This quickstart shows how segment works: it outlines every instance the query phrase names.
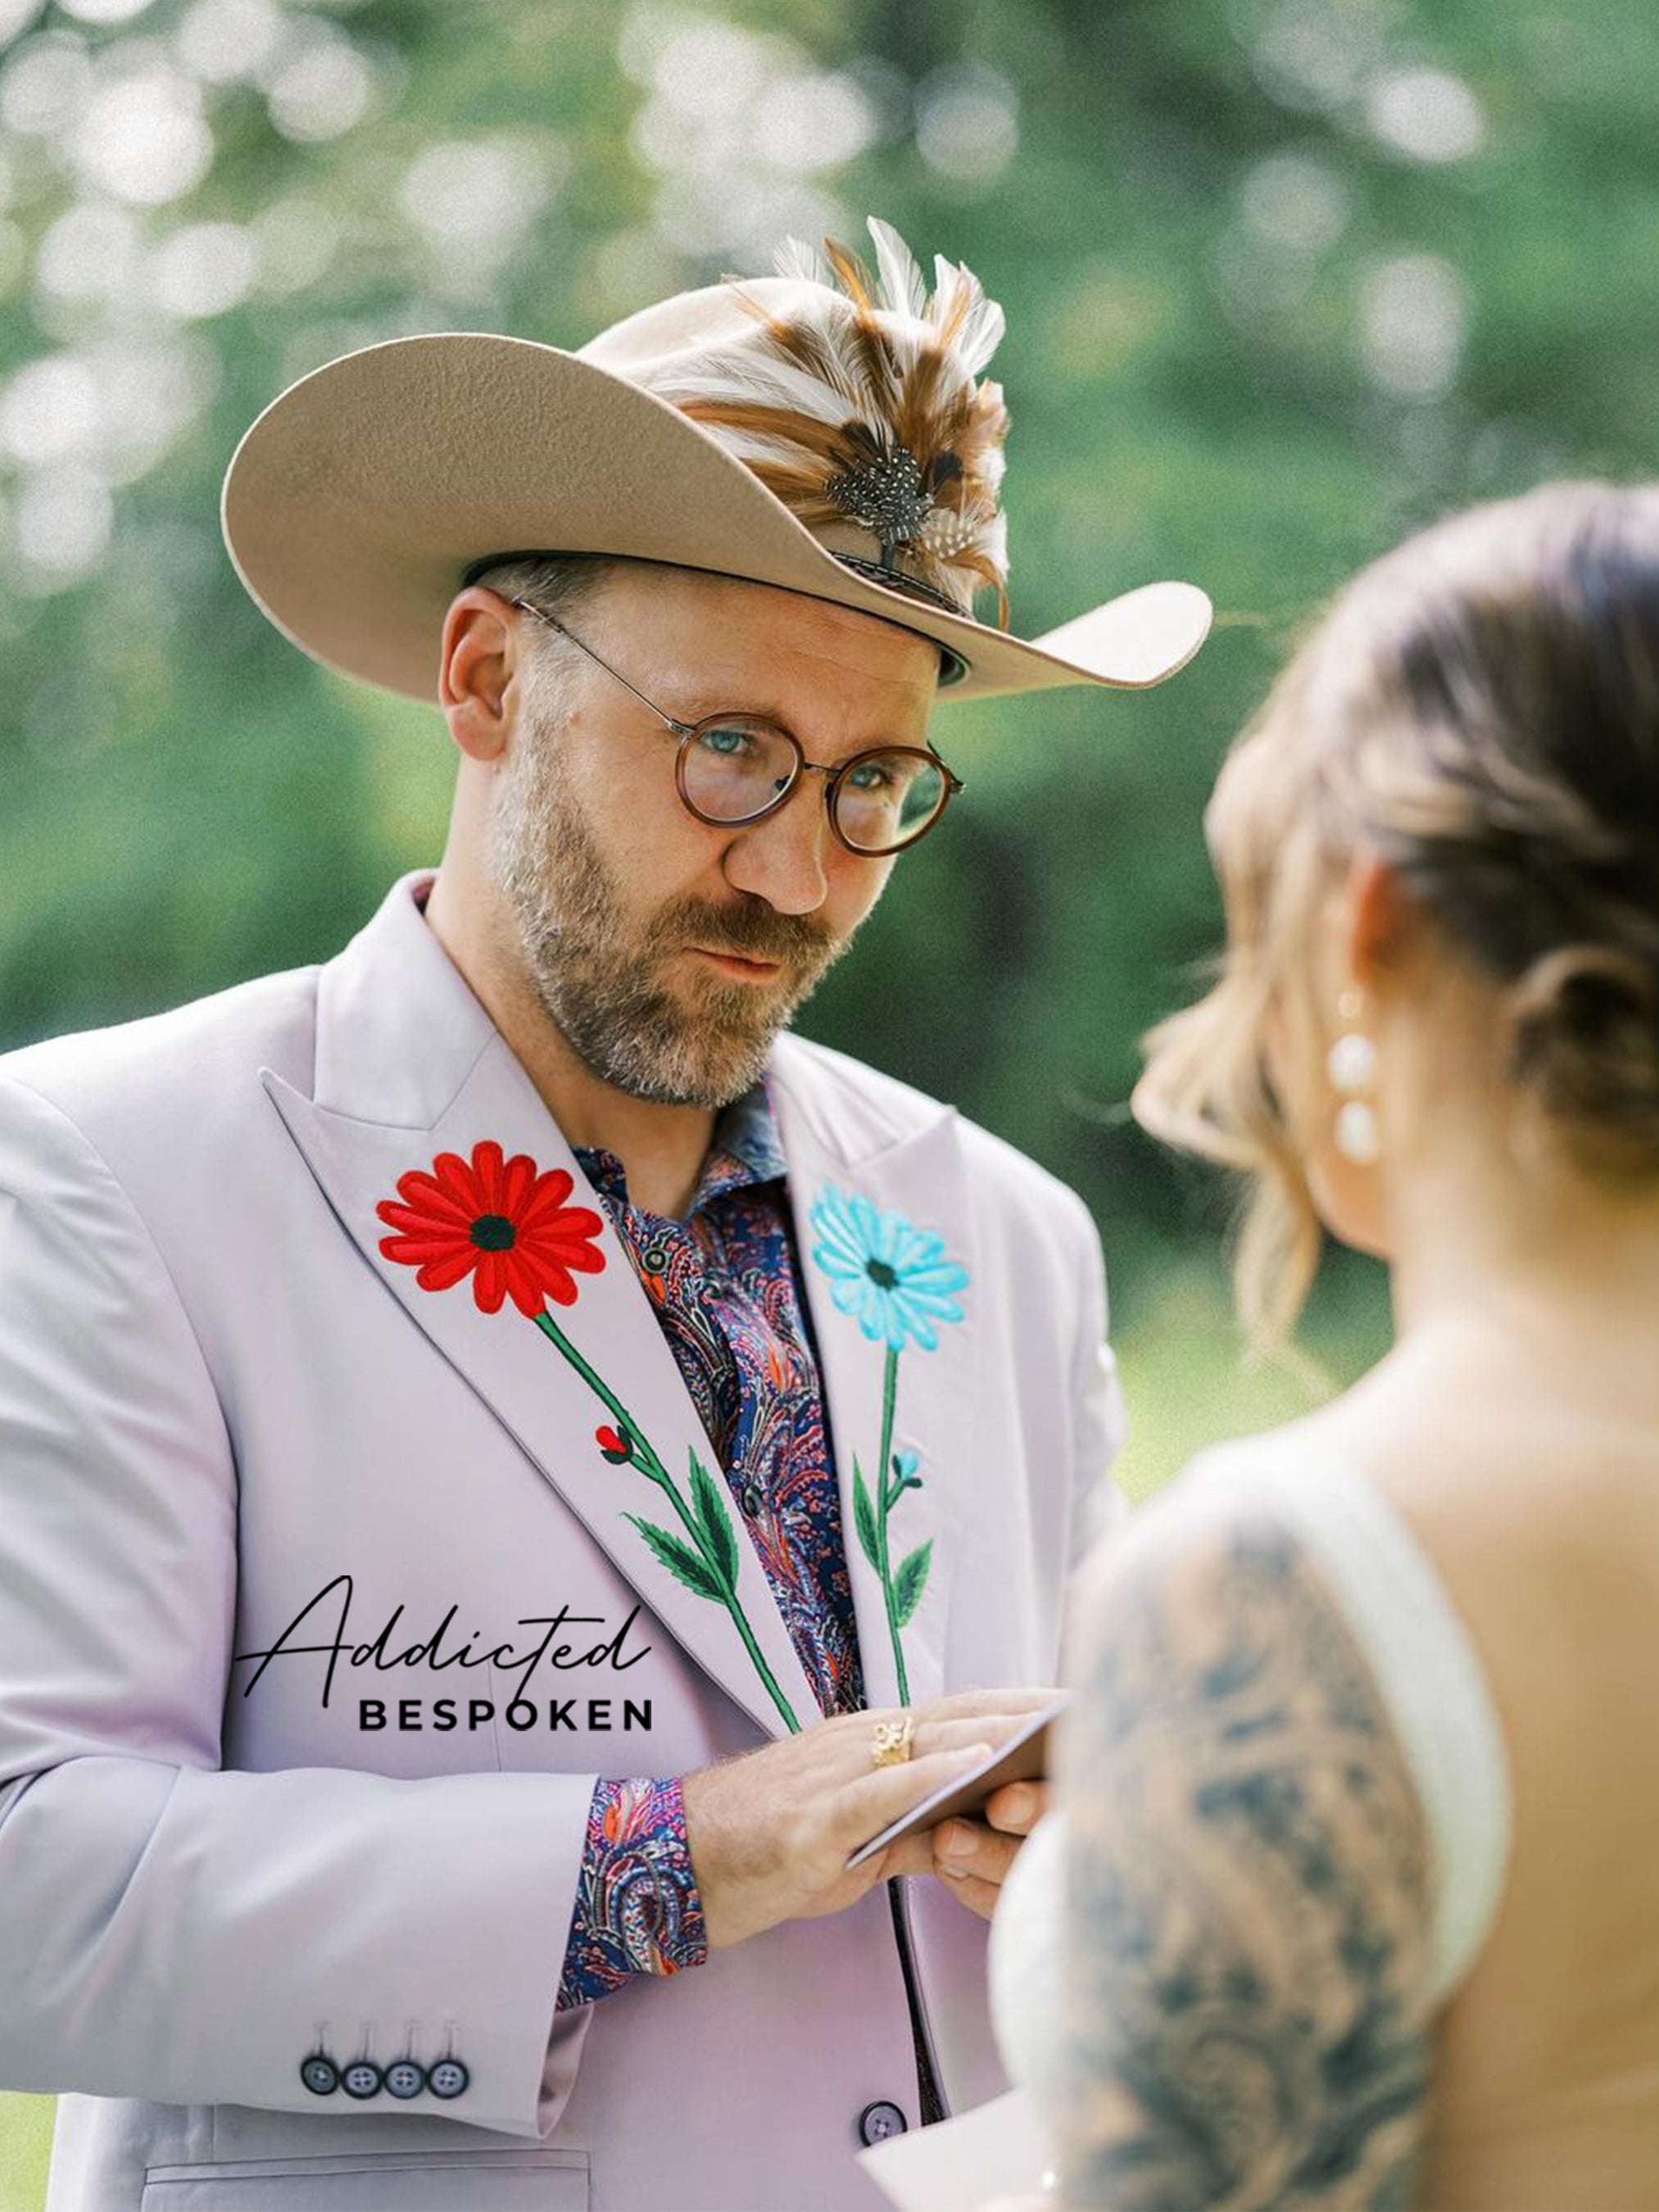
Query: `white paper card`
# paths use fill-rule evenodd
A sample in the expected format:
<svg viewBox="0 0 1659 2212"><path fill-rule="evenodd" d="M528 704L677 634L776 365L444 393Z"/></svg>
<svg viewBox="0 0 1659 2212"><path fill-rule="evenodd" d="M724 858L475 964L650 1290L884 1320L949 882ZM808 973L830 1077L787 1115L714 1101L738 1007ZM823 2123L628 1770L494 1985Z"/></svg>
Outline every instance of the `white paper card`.
<svg viewBox="0 0 1659 2212"><path fill-rule="evenodd" d="M900 2212L975 2212L1006 2198L1054 2202L1049 2183L1050 2154L1037 2109L1026 2091L1017 2088L952 2118L906 2132L855 2154Z"/></svg>

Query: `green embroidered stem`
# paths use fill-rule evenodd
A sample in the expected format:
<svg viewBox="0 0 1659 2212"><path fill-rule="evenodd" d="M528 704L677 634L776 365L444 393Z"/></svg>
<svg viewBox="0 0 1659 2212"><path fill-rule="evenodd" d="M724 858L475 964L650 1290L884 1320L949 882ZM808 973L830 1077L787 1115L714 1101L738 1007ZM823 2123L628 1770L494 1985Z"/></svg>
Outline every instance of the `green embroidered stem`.
<svg viewBox="0 0 1659 2212"><path fill-rule="evenodd" d="M894 1654L899 1703L908 1704L908 1679L891 1583L888 1528L891 1502L889 1492L890 1450L894 1422L898 1351L890 1345L886 1351L884 1381L883 1423L878 1464L880 1506L878 1519L880 1577Z"/></svg>
<svg viewBox="0 0 1659 2212"><path fill-rule="evenodd" d="M733 1594L727 1601L727 1608L753 1662L785 1723L792 1732L799 1732L801 1725L787 1699L782 1692L756 1640L741 1607Z"/></svg>
<svg viewBox="0 0 1659 2212"><path fill-rule="evenodd" d="M639 1470L668 1497L697 1554L720 1589L720 1598L780 1715L792 1732L799 1732L800 1724L760 1648L730 1581L719 1560L712 1556L708 1537L649 1443L611 1390L544 1309L532 1319L612 1414L620 1435L637 1450Z"/></svg>
<svg viewBox="0 0 1659 2212"><path fill-rule="evenodd" d="M615 1418L619 1425L618 1433L627 1438L635 1439L659 1473L663 1472L648 1442L635 1428L619 1400L561 1329L545 1307L533 1316L534 1322L551 1340Z"/></svg>

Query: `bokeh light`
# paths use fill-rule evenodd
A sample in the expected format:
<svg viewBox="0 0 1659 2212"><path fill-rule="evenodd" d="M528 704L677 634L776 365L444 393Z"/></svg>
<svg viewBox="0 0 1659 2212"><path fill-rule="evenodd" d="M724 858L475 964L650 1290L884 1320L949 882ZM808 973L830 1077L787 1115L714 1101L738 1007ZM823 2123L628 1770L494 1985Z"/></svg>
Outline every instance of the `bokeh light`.
<svg viewBox="0 0 1659 2212"><path fill-rule="evenodd" d="M198 0L181 17L175 37L175 49L183 65L201 82L217 84L260 79L276 57L284 40L285 27L282 11L270 0Z"/></svg>
<svg viewBox="0 0 1659 2212"><path fill-rule="evenodd" d="M15 50L0 69L0 129L26 137L53 137L68 131L90 100L94 72L82 40L74 33L48 32L33 38Z"/></svg>
<svg viewBox="0 0 1659 2212"><path fill-rule="evenodd" d="M182 225L161 241L149 254L143 274L150 299L163 313L183 322L221 315L239 305L252 286L258 270L258 244L248 227L227 222Z"/></svg>
<svg viewBox="0 0 1659 2212"><path fill-rule="evenodd" d="M104 420L98 381L88 362L70 354L44 357L21 365L0 388L0 449L24 464L44 464L96 451Z"/></svg>
<svg viewBox="0 0 1659 2212"><path fill-rule="evenodd" d="M13 522L15 545L26 567L19 580L25 589L49 591L78 580L96 566L111 539L114 507L106 480L94 467L82 464L58 465L26 476L16 497Z"/></svg>
<svg viewBox="0 0 1659 2212"><path fill-rule="evenodd" d="M928 166L961 188L984 189L995 183L1013 160L1018 146L1018 95L1011 82L998 70L978 64L952 64L932 73L919 85L916 99L916 145Z"/></svg>
<svg viewBox="0 0 1659 2212"><path fill-rule="evenodd" d="M405 169L397 191L398 204L430 250L439 270L453 278L493 273L518 253L526 234L538 219L568 162L562 149L550 136L544 133L535 140L444 141L424 149Z"/></svg>
<svg viewBox="0 0 1659 2212"><path fill-rule="evenodd" d="M1268 156L1249 169L1240 189L1240 212L1247 228L1267 243L1294 252L1319 252L1330 246L1341 234L1350 216L1352 196L1347 185L1326 161L1306 152L1285 151Z"/></svg>
<svg viewBox="0 0 1659 2212"><path fill-rule="evenodd" d="M307 25L303 36L278 49L279 63L264 78L271 124L285 138L301 144L319 143L339 137L365 118L374 92L374 78L368 63L349 38L332 24L316 20Z"/></svg>
<svg viewBox="0 0 1659 2212"><path fill-rule="evenodd" d="M152 5L152 0L55 0L60 12L85 23L104 26L128 21L142 14Z"/></svg>
<svg viewBox="0 0 1659 2212"><path fill-rule="evenodd" d="M126 207L112 201L76 201L44 232L36 252L34 273L37 284L46 293L62 300L120 304L132 298L138 281L143 236L138 218Z"/></svg>
<svg viewBox="0 0 1659 2212"><path fill-rule="evenodd" d="M1478 98L1463 79L1443 69L1422 67L1383 71L1370 83L1366 94L1366 117L1373 134L1386 145L1425 164L1466 160L1480 150L1486 140L1485 118Z"/></svg>
<svg viewBox="0 0 1659 2212"><path fill-rule="evenodd" d="M1455 379L1472 314L1469 288L1457 269L1444 257L1425 253L1406 253L1376 259L1364 270L1359 290L1359 344L1365 368L1379 386L1410 399L1436 398L1446 392Z"/></svg>
<svg viewBox="0 0 1659 2212"><path fill-rule="evenodd" d="M214 157L214 135L202 112L200 90L189 76L161 63L100 84L92 93L68 142L70 159L80 177L119 200L136 204L161 205L179 199L204 179Z"/></svg>

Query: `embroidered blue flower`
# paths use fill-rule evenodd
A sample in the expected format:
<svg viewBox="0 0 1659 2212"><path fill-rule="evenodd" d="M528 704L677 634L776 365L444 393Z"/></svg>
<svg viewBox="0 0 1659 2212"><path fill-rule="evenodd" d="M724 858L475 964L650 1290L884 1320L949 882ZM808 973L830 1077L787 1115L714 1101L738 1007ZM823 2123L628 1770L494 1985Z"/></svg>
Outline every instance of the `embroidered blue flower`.
<svg viewBox="0 0 1659 2212"><path fill-rule="evenodd" d="M924 1349L938 1348L937 1323L962 1321L963 1310L951 1294L965 1287L969 1279L966 1269L945 1256L944 1240L938 1236L918 1230L896 1212L880 1210L860 1194L846 1194L830 1184L819 1192L809 1215L818 1237L811 1256L830 1279L832 1299L839 1310L856 1319L865 1336L897 1353L911 1338Z"/></svg>

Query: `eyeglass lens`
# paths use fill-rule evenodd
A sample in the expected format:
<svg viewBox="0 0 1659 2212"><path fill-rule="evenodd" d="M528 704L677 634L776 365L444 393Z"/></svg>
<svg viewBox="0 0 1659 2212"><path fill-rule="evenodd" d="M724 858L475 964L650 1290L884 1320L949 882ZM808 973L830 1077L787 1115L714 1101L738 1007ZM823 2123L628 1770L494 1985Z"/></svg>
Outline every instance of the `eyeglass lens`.
<svg viewBox="0 0 1659 2212"><path fill-rule="evenodd" d="M714 821L736 823L763 812L787 788L796 773L799 754L786 736L769 724L731 716L700 728L684 752L683 773L685 795L700 813ZM947 788L943 769L921 752L874 750L858 757L840 778L832 798L837 827L848 844L875 854L911 842L932 823L944 803Z"/></svg>

